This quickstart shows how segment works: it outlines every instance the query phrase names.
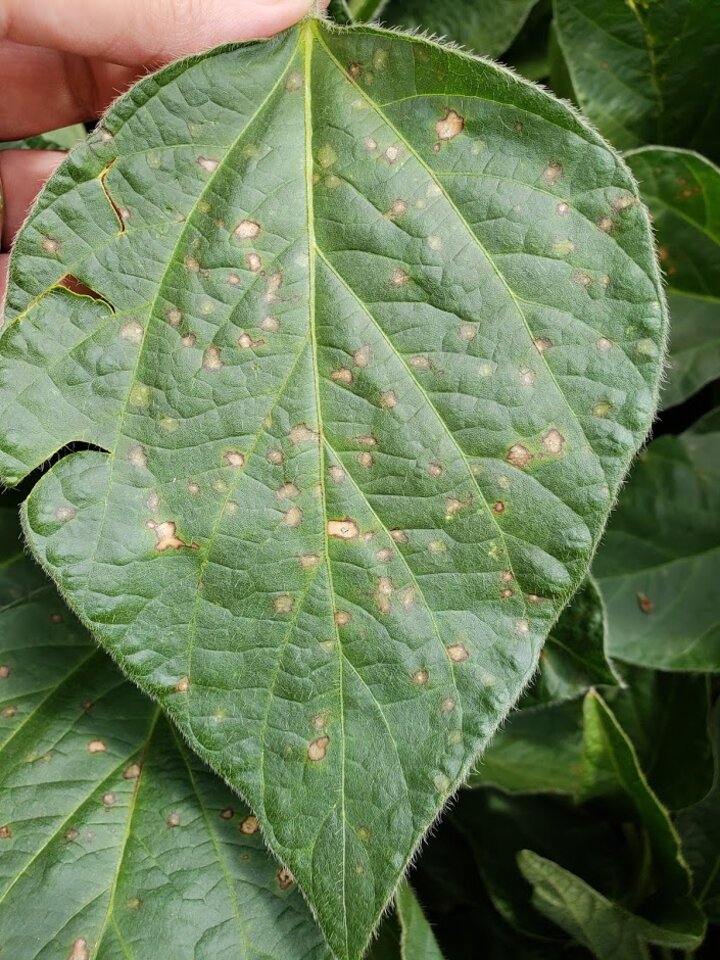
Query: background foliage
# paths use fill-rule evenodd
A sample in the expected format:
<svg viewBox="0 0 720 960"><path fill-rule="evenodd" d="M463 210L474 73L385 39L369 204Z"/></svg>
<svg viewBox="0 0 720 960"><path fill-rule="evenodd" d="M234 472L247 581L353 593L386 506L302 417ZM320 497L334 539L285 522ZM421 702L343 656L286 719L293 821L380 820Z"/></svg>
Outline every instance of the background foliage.
<svg viewBox="0 0 720 960"><path fill-rule="evenodd" d="M618 960L716 955L720 945L720 712L717 701L720 660L720 409L720 133L716 67L720 43L720 7L711 0L505 0L501 3L393 0L379 13L383 22L433 31L501 61L576 103L625 156L654 219L671 314L671 351L660 415L619 501L589 577L556 626L544 650L539 673L423 850L369 954L376 960L511 958L597 957ZM36 935L49 949L73 910L85 910L111 957L120 942L141 944L147 936L183 954L188 934L172 918L154 914L150 927L133 895L133 883L152 884L153 870L174 878L180 898L203 904L187 921L194 936L223 943L223 929L236 937L240 911L261 919L240 933L249 956L322 958L326 949L293 884L264 851L251 816L187 750L90 641L37 569L22 555L14 525L15 495L5 494L0 515L0 628L3 640L0 715L6 738L1 747L0 852L11 831L5 811L19 809L36 824L32 846L1 861L1 944L21 960L14 924L24 901L62 887L66 903L52 902ZM41 787L57 791L42 760L52 749L71 755L74 738L85 745L82 765L65 767L57 816L32 807ZM117 824L97 872L83 870L83 852L92 845L98 816ZM135 809L130 809L127 774L141 751L148 751L152 773ZM338 1L332 8L338 18L372 19L377 3ZM120 876L118 912L93 913L93 905ZM92 809L83 798L101 782L112 801ZM70 146L77 133L48 133L46 146ZM23 702L31 705L21 731L11 721ZM187 857L202 858L202 870L187 872ZM71 960L87 960L80 942ZM152 824L164 821L168 829L160 837ZM197 827L192 841L178 826ZM30 624L52 624L41 634Z"/></svg>

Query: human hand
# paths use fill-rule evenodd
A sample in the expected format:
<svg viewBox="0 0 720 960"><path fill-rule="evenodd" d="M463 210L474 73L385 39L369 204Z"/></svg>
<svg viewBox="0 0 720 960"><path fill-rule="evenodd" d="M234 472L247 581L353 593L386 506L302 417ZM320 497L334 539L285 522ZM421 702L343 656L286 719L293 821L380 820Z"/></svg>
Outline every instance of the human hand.
<svg viewBox="0 0 720 960"><path fill-rule="evenodd" d="M100 116L111 102L144 73L174 59L209 48L223 42L271 36L298 21L308 11L312 0L0 0L0 75L3 79L3 102L0 111L0 141L19 139ZM2 305L7 280L8 250L38 191L65 155L55 151L6 150L0 152L0 184L5 202L0 258L0 301Z"/></svg>

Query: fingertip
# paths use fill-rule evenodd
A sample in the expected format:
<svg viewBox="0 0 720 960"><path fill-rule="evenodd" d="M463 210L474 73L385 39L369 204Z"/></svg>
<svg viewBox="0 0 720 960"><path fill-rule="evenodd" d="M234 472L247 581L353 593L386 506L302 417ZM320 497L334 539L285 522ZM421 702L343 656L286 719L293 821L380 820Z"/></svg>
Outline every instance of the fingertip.
<svg viewBox="0 0 720 960"><path fill-rule="evenodd" d="M295 24L309 12L316 0L143 0L43 0L29 4L24 0L4 0L6 8L0 11L0 35L19 44L35 45L102 59L127 66L154 66L176 58L205 50L224 42L257 39L269 37Z"/></svg>
<svg viewBox="0 0 720 960"><path fill-rule="evenodd" d="M38 194L48 179L66 156L65 152L46 150L27 150L20 149L0 151L0 182L2 186L4 198L4 215L1 236L3 249L9 248L28 214Z"/></svg>

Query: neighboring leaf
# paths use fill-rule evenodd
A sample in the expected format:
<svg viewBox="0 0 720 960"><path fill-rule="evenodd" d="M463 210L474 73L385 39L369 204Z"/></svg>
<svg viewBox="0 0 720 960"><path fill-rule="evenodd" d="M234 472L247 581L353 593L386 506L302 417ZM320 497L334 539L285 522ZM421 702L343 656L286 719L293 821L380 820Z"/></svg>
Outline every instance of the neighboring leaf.
<svg viewBox="0 0 720 960"><path fill-rule="evenodd" d="M454 3L438 2L434 0L390 0L383 12L383 20L389 24L395 24L411 29L425 30L458 43L464 47L479 54L497 57L509 47L519 32L537 0L458 0Z"/></svg>
<svg viewBox="0 0 720 960"><path fill-rule="evenodd" d="M502 62L508 65L522 76L533 81L547 81L550 72L549 47L552 22L552 7L551 0L540 0L532 6L526 19L511 44L502 54Z"/></svg>
<svg viewBox="0 0 720 960"><path fill-rule="evenodd" d="M603 694L634 746L644 773L661 802L675 810L696 802L710 787L712 761L707 732L708 693L706 677L653 671L623 665L624 683L623 687L603 687ZM491 784L513 793L561 792L576 797L581 794L583 771L583 738L582 701L572 700L540 707L523 707L512 712L477 765L470 779L470 786Z"/></svg>
<svg viewBox="0 0 720 960"><path fill-rule="evenodd" d="M338 24L342 25L351 24L353 19L347 0L330 0L327 10L329 16Z"/></svg>
<svg viewBox="0 0 720 960"><path fill-rule="evenodd" d="M543 792L576 794L581 787L583 751L581 704L578 700L514 711L495 736L473 772L469 782L472 787L490 783L510 792L529 793Z"/></svg>
<svg viewBox="0 0 720 960"><path fill-rule="evenodd" d="M717 407L709 411L694 422L687 432L692 435L697 436L710 433L720 433L720 407Z"/></svg>
<svg viewBox="0 0 720 960"><path fill-rule="evenodd" d="M524 848L529 847L539 854L556 858L569 870L583 875L587 881L614 895L624 894L628 881L628 852L623 835L614 825L573 806L568 798L541 796L510 796L500 791L487 788L461 794L459 802L449 817L459 826L474 851L475 861L497 911L523 934L558 940L561 935L531 904L531 889L518 870L517 855Z"/></svg>
<svg viewBox="0 0 720 960"><path fill-rule="evenodd" d="M649 670L624 664L622 668L624 686L619 689L604 688L603 695L637 752L641 767L653 791L664 805L673 810L695 803L709 790L712 778L712 751L708 734L709 684L706 676Z"/></svg>
<svg viewBox="0 0 720 960"><path fill-rule="evenodd" d="M15 141L0 142L0 151L10 149L69 150L87 137L85 127L81 124L77 124L38 135Z"/></svg>
<svg viewBox="0 0 720 960"><path fill-rule="evenodd" d="M627 153L626 158L639 183L643 199L648 205L653 216L661 260L667 280L671 321L670 374L663 388L662 399L665 408L682 402L711 380L720 376L720 168L699 155L687 150L649 147Z"/></svg>
<svg viewBox="0 0 720 960"><path fill-rule="evenodd" d="M413 870L413 885L422 901L427 915L433 917L433 927L444 954L453 960L488 960L558 960L558 939L542 940L526 937L504 920L494 907L489 897L470 844L449 814L437 824ZM566 941L561 946L564 960L587 960L586 952ZM463 792L459 796L456 809L464 806L467 794ZM514 867L519 884L526 885Z"/></svg>
<svg viewBox="0 0 720 960"><path fill-rule="evenodd" d="M196 751L248 798L274 851L296 875L338 957L359 957L419 840L531 677L547 630L584 575L619 484L653 414L666 324L646 214L621 160L565 106L500 68L428 42L367 27L342 30L312 19L273 40L218 49L144 79L112 108L95 136L71 154L42 193L13 253L0 374L0 472L11 484L76 440L97 447L60 458L36 485L23 510L28 542L79 614L142 689L162 703ZM95 293L82 297L58 285L69 274Z"/></svg>
<svg viewBox="0 0 720 960"><path fill-rule="evenodd" d="M619 681L605 653L606 632L605 613L601 595L593 579L589 576L563 612L549 635L540 657L540 668L533 684L523 698L522 707L572 698L585 693L590 687L600 685L616 685Z"/></svg>
<svg viewBox="0 0 720 960"><path fill-rule="evenodd" d="M198 761L148 699L123 678L107 656L98 651L34 562L21 557L0 567L0 953L14 958L47 957L78 960L131 956L136 960L208 960L219 957L271 957L275 960L330 960L321 935L290 876L266 852L250 810ZM0 519L14 514L2 509Z"/></svg>
<svg viewBox="0 0 720 960"><path fill-rule="evenodd" d="M714 779L710 790L705 798L678 814L677 827L681 837L683 850L691 869L695 894L711 922L720 923L720 706L716 706L712 720L714 747Z"/></svg>
<svg viewBox="0 0 720 960"><path fill-rule="evenodd" d="M601 797L604 808L611 800L621 822L635 821L641 826L640 847L632 861L638 876L630 893L622 897L622 903L613 901L572 871L527 849L518 856L521 873L533 887L532 902L538 910L573 936L600 960L646 960L645 943L688 949L698 946L704 936L704 917L690 894L690 874L682 855L678 836L667 813L650 789L640 768L632 745L608 707L596 693L586 696L584 709L585 753L583 769L583 798L589 802Z"/></svg>
<svg viewBox="0 0 720 960"><path fill-rule="evenodd" d="M383 11L387 4L387 0L347 0L348 5L352 18L357 22L368 22L377 18Z"/></svg>
<svg viewBox="0 0 720 960"><path fill-rule="evenodd" d="M720 617L715 588L720 579L720 432L697 434L689 431L679 436L665 435L652 442L636 464L622 495L594 562L593 570L605 601L608 617L609 652L614 656L633 663L661 669L713 671L720 670Z"/></svg>
<svg viewBox="0 0 720 960"><path fill-rule="evenodd" d="M401 947L400 956L401 960L443 960L443 956L431 928L409 883L405 880L401 884L396 893L395 901L397 913L401 929Z"/></svg>
<svg viewBox="0 0 720 960"><path fill-rule="evenodd" d="M714 159L720 159L720 109L715 65L720 54L720 4L715 0L664 0L660 2L635 2L631 0L554 0L555 18L559 38L580 106L617 148L627 149L648 144L672 144L695 149Z"/></svg>
<svg viewBox="0 0 720 960"><path fill-rule="evenodd" d="M400 952L400 943L401 933L396 913L394 912L384 918L378 930L376 938L372 941L364 960L402 960Z"/></svg>
<svg viewBox="0 0 720 960"><path fill-rule="evenodd" d="M662 926L698 943L704 933L704 920L697 905L690 895L690 872L681 852L679 838L668 814L650 788L640 767L632 744L607 705L597 693L590 692L584 700L584 751L582 800L586 802L601 796L606 805L611 801L623 821L634 819L641 825L646 846L639 863L640 885L635 898L646 919Z"/></svg>
<svg viewBox="0 0 720 960"><path fill-rule="evenodd" d="M649 942L663 946L693 949L698 943L698 937L659 927L634 915L620 905L609 900L580 878L557 864L525 849L518 857L519 866L523 875L533 888L532 902L537 909L587 948L599 960L647 960L648 955L645 944Z"/></svg>
<svg viewBox="0 0 720 960"><path fill-rule="evenodd" d="M549 82L551 88L555 94L576 104L577 99L564 55L558 40L556 22L552 20L549 37L549 50L548 54L550 71Z"/></svg>

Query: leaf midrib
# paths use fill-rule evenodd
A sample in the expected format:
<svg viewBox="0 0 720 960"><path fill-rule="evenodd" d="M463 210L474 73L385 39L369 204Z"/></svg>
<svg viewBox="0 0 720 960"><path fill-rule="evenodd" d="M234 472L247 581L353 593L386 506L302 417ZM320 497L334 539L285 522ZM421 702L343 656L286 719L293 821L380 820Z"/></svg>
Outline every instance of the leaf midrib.
<svg viewBox="0 0 720 960"><path fill-rule="evenodd" d="M312 20L307 20L300 33L304 43L305 90L304 112L305 126L304 148L308 243L308 302L310 313L310 328L314 373L313 380L319 438L318 452L323 528L323 553L327 571L335 644L338 655L338 681L341 762L340 777L340 808L342 839L341 846L341 875L343 932L346 957L350 955L349 934L347 911L347 822L345 790L346 786L346 751L344 689L344 659L339 628L336 619L335 593L327 530L328 521L326 503L324 447L322 441L324 434L320 397L318 351L316 324L316 305L315 266L313 252L316 246L313 173L314 167L312 109L312 55L315 31Z"/></svg>

